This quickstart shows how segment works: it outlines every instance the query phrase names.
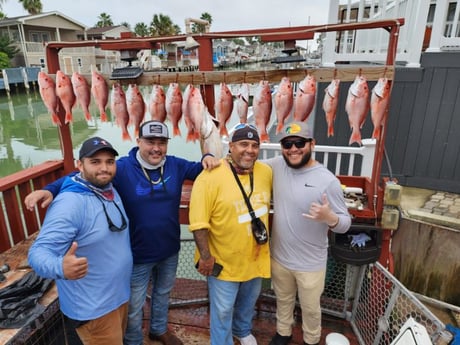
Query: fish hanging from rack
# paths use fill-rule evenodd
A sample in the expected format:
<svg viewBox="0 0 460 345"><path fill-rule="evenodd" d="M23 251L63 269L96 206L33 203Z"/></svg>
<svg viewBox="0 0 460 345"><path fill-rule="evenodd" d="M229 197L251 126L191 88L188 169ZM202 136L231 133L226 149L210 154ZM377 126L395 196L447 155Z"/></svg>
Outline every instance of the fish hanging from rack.
<svg viewBox="0 0 460 345"><path fill-rule="evenodd" d="M65 111L65 123L71 123L73 120L72 109L75 105L76 99L70 77L60 70L56 71L56 94L60 101Z"/></svg>
<svg viewBox="0 0 460 345"><path fill-rule="evenodd" d="M356 142L360 145L362 144L361 137L361 129L365 122L370 107L369 96L369 90L366 77L362 75L357 75L354 81L349 88L346 103L345 109L348 115L349 124L352 131L349 142L350 145Z"/></svg>
<svg viewBox="0 0 460 345"><path fill-rule="evenodd" d="M205 105L199 88L189 85L187 106L187 111L186 113L188 116L184 118L186 120L186 124L188 128L188 132L187 136L186 141L195 141L200 139L200 131L204 117L207 111L207 109Z"/></svg>
<svg viewBox="0 0 460 345"><path fill-rule="evenodd" d="M61 122L57 114L58 108L58 99L56 93L56 87L55 82L49 75L42 71L39 71L38 76L38 80L39 92L41 97L44 104L51 116L52 123L61 126Z"/></svg>
<svg viewBox="0 0 460 345"><path fill-rule="evenodd" d="M226 127L227 122L228 122L233 111L233 96L229 88L225 82L221 82L220 85L218 94L216 98L215 107L215 111L216 117L219 122L219 132L221 136L228 136L228 131Z"/></svg>
<svg viewBox="0 0 460 345"><path fill-rule="evenodd" d="M293 88L290 79L287 77L283 77L274 96L274 102L277 120L278 122L276 129L276 134L280 133L284 126L284 122L289 116L292 110L294 101L293 96Z"/></svg>
<svg viewBox="0 0 460 345"><path fill-rule="evenodd" d="M108 85L103 75L98 72L92 65L91 67L92 71L91 76L91 93L98 108L100 114L100 118L101 122L108 122L106 111L109 95Z"/></svg>
<svg viewBox="0 0 460 345"><path fill-rule="evenodd" d="M372 90L371 95L370 108L371 106L371 118L374 128L372 138L379 138L386 114L389 101L390 91L391 86L388 78L379 78L377 83Z"/></svg>
<svg viewBox="0 0 460 345"><path fill-rule="evenodd" d="M168 88L166 94L165 106L168 120L170 121L173 127L173 136L181 136L180 128L179 127L179 123L182 117L182 109L183 99L179 84L177 83L170 83Z"/></svg>
<svg viewBox="0 0 460 345"><path fill-rule="evenodd" d="M76 100L80 106L84 114L86 120L89 121L91 120L91 115L89 110L89 106L91 101L91 96L90 87L88 81L82 75L77 72L73 72L71 79L73 91L76 97Z"/></svg>
<svg viewBox="0 0 460 345"><path fill-rule="evenodd" d="M200 131L200 146L202 152L210 153L216 158L223 158L223 145L221 137L218 129L215 122L216 119L212 117L206 109L205 114L203 114L203 120L201 124Z"/></svg>
<svg viewBox="0 0 460 345"><path fill-rule="evenodd" d="M119 83L115 83L112 85L112 89L110 97L110 108L112 116L115 120L115 124L121 128L122 132L122 140L125 141L132 140L127 128L129 121L129 116L126 99L126 95L122 87Z"/></svg>
<svg viewBox="0 0 460 345"><path fill-rule="evenodd" d="M333 79L330 84L326 87L322 107L325 113L325 118L328 126L327 135L329 137L334 136L334 123L336 118L338 103L340 84L340 79Z"/></svg>
<svg viewBox="0 0 460 345"><path fill-rule="evenodd" d="M258 130L260 137L260 142L270 142L269 136L267 132L267 127L270 120L271 115L272 111L272 96L270 88L269 82L265 80L261 80L255 91L253 102L253 111L255 120L255 124Z"/></svg>
<svg viewBox="0 0 460 345"><path fill-rule="evenodd" d="M157 84L152 85L152 90L150 94L149 101L148 109L152 120L163 122L166 120L166 106L165 102L166 100L166 96L164 90L162 86Z"/></svg>
<svg viewBox="0 0 460 345"><path fill-rule="evenodd" d="M240 121L240 123L247 123L247 119L249 104L249 84L247 83L242 83L239 89L238 93L236 97L237 99L236 101L237 113L239 117Z"/></svg>
<svg viewBox="0 0 460 345"><path fill-rule="evenodd" d="M146 108L145 102L141 92L136 84L129 84L128 88L126 92L126 98L127 108L129 116L129 125L134 127L134 134L136 138L138 137L140 125L144 120Z"/></svg>
<svg viewBox="0 0 460 345"><path fill-rule="evenodd" d="M307 120L315 105L316 99L316 92L317 88L316 83L316 78L312 75L307 75L299 84L296 93L294 103L294 114L293 116L295 121L305 121Z"/></svg>

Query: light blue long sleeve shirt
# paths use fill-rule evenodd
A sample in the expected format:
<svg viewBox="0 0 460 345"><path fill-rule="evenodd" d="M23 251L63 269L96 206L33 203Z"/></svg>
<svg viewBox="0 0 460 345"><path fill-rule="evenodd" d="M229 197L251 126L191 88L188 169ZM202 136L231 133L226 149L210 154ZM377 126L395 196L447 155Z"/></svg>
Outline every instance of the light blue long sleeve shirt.
<svg viewBox="0 0 460 345"><path fill-rule="evenodd" d="M128 220L119 196L116 191L114 201L101 200L95 194L68 177L63 185L61 192L54 200L48 209L42 228L37 238L29 250L28 260L30 265L40 276L55 279L57 285L61 310L67 316L76 320L91 320L102 316L114 310L129 300L130 290L130 280L132 269L132 257L128 227L124 230L119 232L113 232L109 230L107 219L103 211L102 202L104 202L108 215L115 225L122 225L121 215L113 203L116 202L124 216ZM88 272L86 276L77 280L65 280L63 272L63 258L74 241L78 244L76 256L88 258Z"/></svg>

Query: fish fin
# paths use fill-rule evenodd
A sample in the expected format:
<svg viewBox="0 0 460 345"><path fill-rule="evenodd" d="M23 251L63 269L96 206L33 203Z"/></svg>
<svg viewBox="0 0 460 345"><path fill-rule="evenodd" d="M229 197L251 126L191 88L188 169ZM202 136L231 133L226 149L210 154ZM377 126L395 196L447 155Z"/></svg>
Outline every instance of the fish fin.
<svg viewBox="0 0 460 345"><path fill-rule="evenodd" d="M195 130L190 130L187 135L186 140L188 142L197 140L195 139L196 137L194 131Z"/></svg>
<svg viewBox="0 0 460 345"><path fill-rule="evenodd" d="M378 139L380 137L381 131L381 126L376 126L378 127L375 127L373 131L372 138Z"/></svg>
<svg viewBox="0 0 460 345"><path fill-rule="evenodd" d="M349 143L349 145L350 145L356 142L357 143L361 146L362 145L361 136L361 132L357 129L355 129L353 128Z"/></svg>
<svg viewBox="0 0 460 345"><path fill-rule="evenodd" d="M72 123L73 119L72 114L71 112L67 113L66 112L65 120L66 125L68 123Z"/></svg>
<svg viewBox="0 0 460 345"><path fill-rule="evenodd" d="M90 112L88 111L86 112L85 113L85 119L88 121L90 121L92 117L91 116Z"/></svg>
<svg viewBox="0 0 460 345"><path fill-rule="evenodd" d="M62 124L58 116L56 115L58 114L52 113L51 115L52 123L57 125L61 126Z"/></svg>
<svg viewBox="0 0 460 345"><path fill-rule="evenodd" d="M229 134L227 129L225 125L223 123L219 130L220 136L224 136L229 137Z"/></svg>
<svg viewBox="0 0 460 345"><path fill-rule="evenodd" d="M260 135L260 141L263 142L269 143L270 141L269 135L266 133L264 133Z"/></svg>
<svg viewBox="0 0 460 345"><path fill-rule="evenodd" d="M123 131L122 134L122 140L125 141L132 141L132 139L128 131L126 130L127 131Z"/></svg>
<svg viewBox="0 0 460 345"><path fill-rule="evenodd" d="M108 120L106 112L104 111L105 112L101 112L100 117L101 122L108 122Z"/></svg>
<svg viewBox="0 0 460 345"><path fill-rule="evenodd" d="M181 132L179 127L177 126L173 128L173 136L181 136Z"/></svg>
<svg viewBox="0 0 460 345"><path fill-rule="evenodd" d="M284 123L283 122L279 122L276 128L276 134L279 134L282 130L284 126Z"/></svg>
<svg viewBox="0 0 460 345"><path fill-rule="evenodd" d="M329 124L331 125L328 125L328 129L327 136L329 137L334 136L334 128L333 124Z"/></svg>

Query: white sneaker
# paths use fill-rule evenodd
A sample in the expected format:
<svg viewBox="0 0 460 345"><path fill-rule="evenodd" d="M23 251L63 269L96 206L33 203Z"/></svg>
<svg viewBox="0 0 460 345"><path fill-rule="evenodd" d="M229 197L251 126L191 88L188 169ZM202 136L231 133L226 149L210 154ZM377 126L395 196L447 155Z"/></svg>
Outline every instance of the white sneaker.
<svg viewBox="0 0 460 345"><path fill-rule="evenodd" d="M255 338L252 334L249 334L249 335L242 338L237 338L240 342L241 345L257 345L257 342Z"/></svg>

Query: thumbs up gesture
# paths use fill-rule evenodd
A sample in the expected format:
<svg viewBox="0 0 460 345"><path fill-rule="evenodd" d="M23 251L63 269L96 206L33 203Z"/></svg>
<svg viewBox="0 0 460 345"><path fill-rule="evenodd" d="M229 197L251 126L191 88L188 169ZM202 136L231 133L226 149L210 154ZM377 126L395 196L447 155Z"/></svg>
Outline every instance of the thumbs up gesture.
<svg viewBox="0 0 460 345"><path fill-rule="evenodd" d="M71 246L63 258L63 271L65 279L74 280L82 278L87 274L88 266L87 257L77 257L76 253L78 246L77 242L72 242Z"/></svg>

